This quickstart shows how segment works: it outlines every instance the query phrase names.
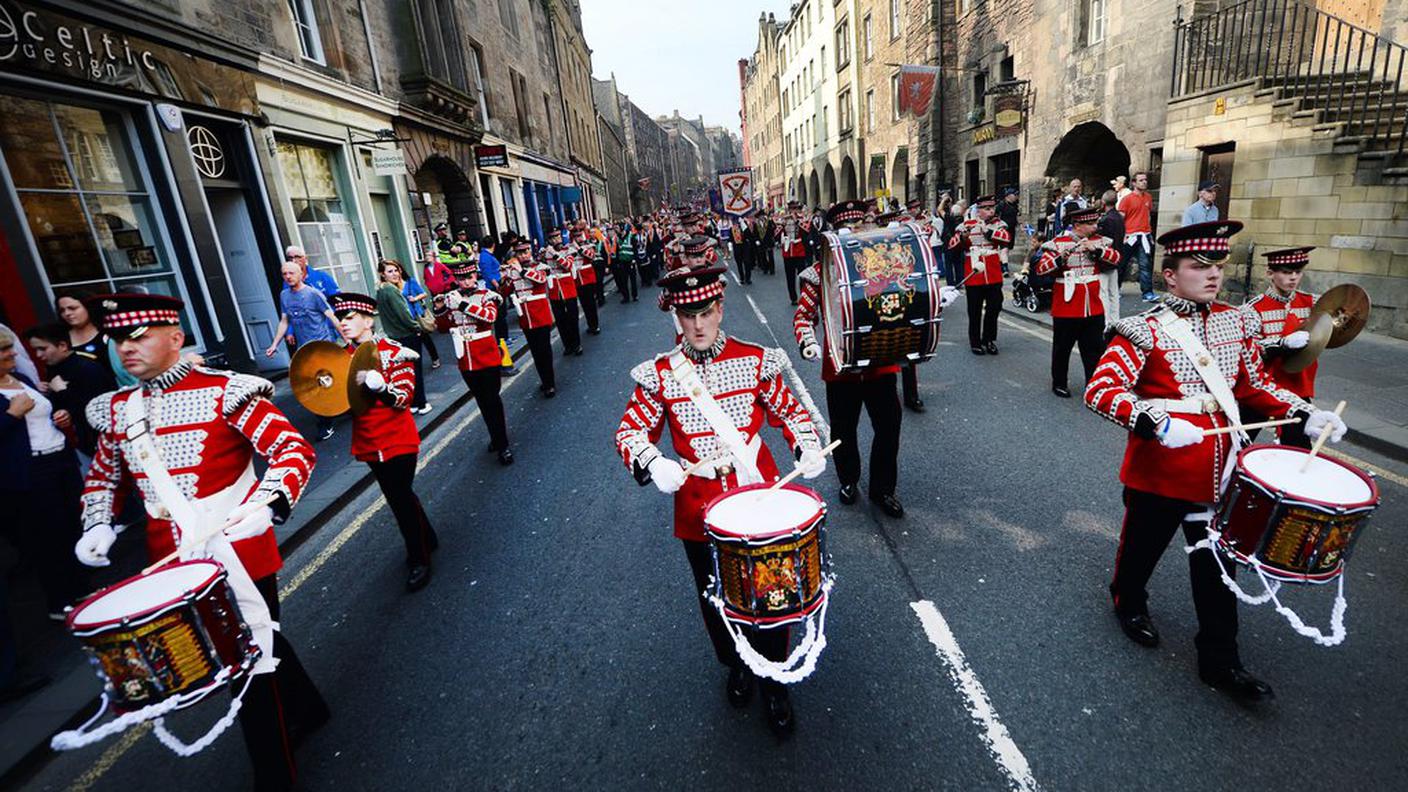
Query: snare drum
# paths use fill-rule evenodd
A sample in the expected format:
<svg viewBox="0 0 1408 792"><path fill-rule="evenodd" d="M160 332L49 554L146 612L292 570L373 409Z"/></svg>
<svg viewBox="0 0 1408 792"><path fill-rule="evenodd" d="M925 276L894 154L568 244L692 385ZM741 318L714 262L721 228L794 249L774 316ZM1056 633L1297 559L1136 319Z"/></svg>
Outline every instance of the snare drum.
<svg viewBox="0 0 1408 792"><path fill-rule="evenodd" d="M759 483L728 491L713 499L705 508L704 523L714 551L715 567L714 594L722 600L724 616L734 622L760 628L773 628L802 621L825 602L824 584L829 566L824 547L825 504L814 491L793 483L773 491L770 484Z"/></svg>
<svg viewBox="0 0 1408 792"><path fill-rule="evenodd" d="M1355 539L1380 501L1377 485L1371 477L1344 462L1322 456L1314 457L1305 473L1300 472L1309 451L1280 445L1253 445L1241 451L1231 481L1218 509L1219 546L1241 564L1259 563L1265 576L1284 582L1325 584L1340 576Z"/></svg>
<svg viewBox="0 0 1408 792"><path fill-rule="evenodd" d="M202 560L171 564L147 574L135 576L95 593L70 612L65 625L79 639L106 683L108 696L118 712L133 711L209 685L222 670L230 667L232 680L249 671L261 654L238 610L223 567L214 561ZM180 706L195 704L202 697L194 697Z"/></svg>
<svg viewBox="0 0 1408 792"><path fill-rule="evenodd" d="M940 288L941 280L928 239L918 224L908 222L899 226L844 235L824 234L825 243L818 266L821 278L821 300L829 356L836 371L850 371L865 367L926 360L934 355L939 341Z"/></svg>

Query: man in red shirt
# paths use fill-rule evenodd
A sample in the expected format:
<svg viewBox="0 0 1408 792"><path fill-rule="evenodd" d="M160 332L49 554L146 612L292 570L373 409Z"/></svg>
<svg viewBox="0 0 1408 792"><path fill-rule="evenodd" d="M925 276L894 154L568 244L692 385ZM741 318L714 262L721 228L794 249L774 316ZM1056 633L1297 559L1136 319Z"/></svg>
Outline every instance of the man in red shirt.
<svg viewBox="0 0 1408 792"><path fill-rule="evenodd" d="M344 291L332 297L332 307L351 356L362 343L374 342L378 353L378 369L357 373L357 384L375 399L367 412L353 415L352 455L370 467L396 520L406 546L408 574L406 588L413 593L425 587L431 578L431 552L438 547L438 538L413 487L421 437L409 410L415 389L414 363L417 353L392 340L375 335L376 301L364 295Z"/></svg>
<svg viewBox="0 0 1408 792"><path fill-rule="evenodd" d="M1128 248L1128 257L1136 263L1141 291L1145 302L1152 302L1157 299L1154 293L1152 275L1152 234L1151 217L1153 198L1148 189L1148 173L1139 172L1134 175L1132 191L1120 200L1116 208L1125 217L1125 238L1123 242Z"/></svg>

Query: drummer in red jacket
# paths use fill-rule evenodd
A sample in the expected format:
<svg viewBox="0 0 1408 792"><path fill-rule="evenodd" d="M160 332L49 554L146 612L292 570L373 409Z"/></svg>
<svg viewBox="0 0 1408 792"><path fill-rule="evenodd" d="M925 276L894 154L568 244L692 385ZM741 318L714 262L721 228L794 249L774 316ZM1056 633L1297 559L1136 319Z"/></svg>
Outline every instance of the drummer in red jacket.
<svg viewBox="0 0 1408 792"><path fill-rule="evenodd" d="M1344 423L1335 413L1320 410L1271 381L1264 368L1255 328L1241 310L1217 301L1232 235L1243 227L1238 221L1187 225L1158 238L1165 255L1162 268L1168 291L1159 305L1119 322L1084 395L1088 408L1130 431L1121 473L1126 511L1110 589L1120 626L1130 639L1146 647L1158 646L1160 636L1148 614L1146 585L1167 545L1181 528L1190 545L1203 539L1221 493L1224 470L1240 445L1230 433L1204 437L1204 430L1240 423L1241 406L1275 417L1301 417L1311 437L1327 431L1335 442L1345 433ZM1272 697L1271 687L1243 669L1237 646L1236 597L1222 581L1218 562L1209 548L1188 554L1193 598L1200 628L1195 640L1200 676L1208 685L1247 701Z"/></svg>
<svg viewBox="0 0 1408 792"><path fill-rule="evenodd" d="M392 340L373 334L377 312L375 300L364 295L343 291L330 300L350 356L362 343L375 343L377 351L378 370L357 372L357 382L374 400L367 412L353 415L352 455L370 467L396 520L406 546L407 590L413 592L424 588L431 579L431 554L438 546L438 538L413 487L420 444L418 429L408 408L412 401L415 387L414 364L417 353Z"/></svg>
<svg viewBox="0 0 1408 792"><path fill-rule="evenodd" d="M1301 371L1293 373L1285 369L1287 356L1309 344L1309 333L1304 328L1316 300L1315 296L1298 290L1313 247L1299 247L1265 252L1270 287L1263 293L1242 306L1257 329L1257 341L1262 350L1269 375L1278 385L1307 400L1312 399L1318 362L1313 362ZM1280 429L1280 439L1283 444L1309 449L1312 443L1298 425L1288 425ZM1248 414L1244 422L1255 422L1259 417ZM1259 430L1252 430L1253 439Z"/></svg>
<svg viewBox="0 0 1408 792"><path fill-rule="evenodd" d="M692 572L696 594L707 588L715 569L704 526L704 507L719 494L746 484L776 480L779 471L759 432L765 422L780 426L806 479L822 475L826 464L811 416L783 381L784 353L730 337L721 330L725 264L678 267L657 282L667 293L666 303L683 328L683 341L671 350L631 369L635 386L616 433L617 451L640 485L651 482L674 499L674 535L682 541ZM718 612L702 596L698 600L718 661L730 669L726 692L731 705L742 708L750 700L755 677L740 658ZM761 685L770 726L781 735L795 725L786 686L766 680ZM750 643L769 660L786 660L788 653L788 630L781 628L751 632ZM678 461L664 455L656 444L667 426ZM730 422L715 427L714 420ZM688 387L692 379L701 387Z"/></svg>

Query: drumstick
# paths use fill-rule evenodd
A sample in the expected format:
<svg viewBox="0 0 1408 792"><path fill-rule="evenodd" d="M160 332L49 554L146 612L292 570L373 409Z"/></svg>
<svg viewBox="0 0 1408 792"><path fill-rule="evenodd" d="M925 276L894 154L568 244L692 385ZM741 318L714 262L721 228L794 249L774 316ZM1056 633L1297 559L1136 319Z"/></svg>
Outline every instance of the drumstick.
<svg viewBox="0 0 1408 792"><path fill-rule="evenodd" d="M769 487L767 491L771 491L779 489L792 481L802 474L802 469L799 466ZM838 447L842 441L838 439L833 441L821 449L821 456L824 457L828 455Z"/></svg>
<svg viewBox="0 0 1408 792"><path fill-rule="evenodd" d="M1204 437L1230 433L1241 430L1246 430L1259 429L1280 426L1299 422L1300 419L1281 419L1258 422L1249 424L1233 425L1203 430Z"/></svg>
<svg viewBox="0 0 1408 792"><path fill-rule="evenodd" d="M1331 429L1327 426L1322 432L1314 444L1309 455L1307 456L1300 469L1300 473L1305 473L1308 469L1313 459L1320 454L1331 433ZM1340 416L1346 407L1346 401L1341 400L1334 411L1334 415Z"/></svg>
<svg viewBox="0 0 1408 792"><path fill-rule="evenodd" d="M697 470L721 458L725 454L721 451L693 463L684 469L685 476L691 475Z"/></svg>

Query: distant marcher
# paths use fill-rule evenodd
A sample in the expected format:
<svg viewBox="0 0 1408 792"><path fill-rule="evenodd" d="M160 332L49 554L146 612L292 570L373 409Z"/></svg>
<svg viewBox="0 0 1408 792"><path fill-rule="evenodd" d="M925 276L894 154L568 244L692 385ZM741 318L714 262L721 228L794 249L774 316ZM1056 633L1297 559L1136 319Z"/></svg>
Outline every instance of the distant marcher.
<svg viewBox="0 0 1408 792"><path fill-rule="evenodd" d="M1182 216L1182 226L1206 222L1215 222L1221 219L1219 210L1215 203L1220 187L1217 182L1210 180L1205 180L1198 185L1198 200L1185 209Z"/></svg>
<svg viewBox="0 0 1408 792"><path fill-rule="evenodd" d="M325 294L305 281L306 268L294 260L288 260L282 266L282 276L286 286L280 294L281 315L273 340L265 351L266 357L273 357L281 342L286 342L295 350L313 341L328 341L341 344L341 335L328 300ZM335 434L333 417L317 416L317 434L319 440L327 440Z"/></svg>
<svg viewBox="0 0 1408 792"><path fill-rule="evenodd" d="M410 411L416 414L430 413L431 406L427 404L422 359L423 336L420 328L413 315L410 304L402 292L408 276L404 268L398 261L387 259L380 262L378 275L381 282L375 295L377 310L385 335L405 347L417 353L413 362L415 385Z"/></svg>

